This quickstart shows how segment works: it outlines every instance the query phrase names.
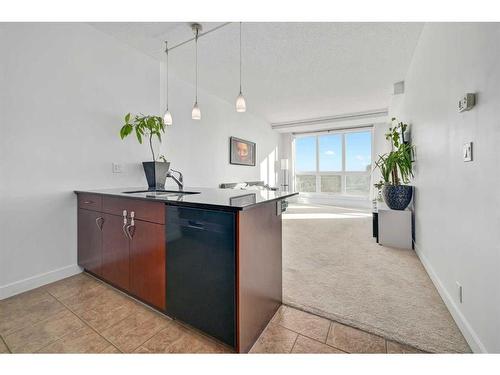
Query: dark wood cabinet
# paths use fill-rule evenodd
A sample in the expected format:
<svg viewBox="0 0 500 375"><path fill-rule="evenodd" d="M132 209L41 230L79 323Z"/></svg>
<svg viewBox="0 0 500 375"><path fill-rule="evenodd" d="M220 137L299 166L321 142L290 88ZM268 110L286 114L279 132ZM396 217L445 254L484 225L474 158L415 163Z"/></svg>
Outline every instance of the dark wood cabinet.
<svg viewBox="0 0 500 375"><path fill-rule="evenodd" d="M129 259L129 240L124 230L123 217L107 214L103 214L104 218L104 223L102 233L102 270L101 275L105 280L118 287L128 291L130 286L129 273L130 264Z"/></svg>
<svg viewBox="0 0 500 375"><path fill-rule="evenodd" d="M132 238L130 241L130 292L142 300L162 310L165 310L166 289L165 238L165 226L160 224L147 222L139 220L135 220L135 226L129 230Z"/></svg>
<svg viewBox="0 0 500 375"><path fill-rule="evenodd" d="M245 211L240 211L237 218L238 234L238 255L237 260L238 274L238 336L237 351L242 352L248 352L252 346L280 306L282 299L282 225L281 216L277 216L277 202L269 202Z"/></svg>
<svg viewBox="0 0 500 375"><path fill-rule="evenodd" d="M166 270L165 259L166 254L165 227L165 203L145 202L136 200L102 196L95 194L79 194L78 201L78 264L86 270L159 310L165 311ZM122 215L126 209L126 224ZM135 219L132 225L132 212Z"/></svg>
<svg viewBox="0 0 500 375"><path fill-rule="evenodd" d="M104 223L104 219L102 213L85 209L78 209L78 263L80 266L97 275L101 275L102 257L102 230Z"/></svg>

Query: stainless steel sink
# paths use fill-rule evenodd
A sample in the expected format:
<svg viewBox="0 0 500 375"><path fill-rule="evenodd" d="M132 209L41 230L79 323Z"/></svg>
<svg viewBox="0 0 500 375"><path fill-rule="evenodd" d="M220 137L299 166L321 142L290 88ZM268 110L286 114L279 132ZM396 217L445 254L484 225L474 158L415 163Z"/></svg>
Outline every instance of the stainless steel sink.
<svg viewBox="0 0 500 375"><path fill-rule="evenodd" d="M122 192L125 194L137 194L144 195L148 197L158 197L179 196L195 194L200 194L200 192L185 191L173 190L137 190L139 191L134 191Z"/></svg>

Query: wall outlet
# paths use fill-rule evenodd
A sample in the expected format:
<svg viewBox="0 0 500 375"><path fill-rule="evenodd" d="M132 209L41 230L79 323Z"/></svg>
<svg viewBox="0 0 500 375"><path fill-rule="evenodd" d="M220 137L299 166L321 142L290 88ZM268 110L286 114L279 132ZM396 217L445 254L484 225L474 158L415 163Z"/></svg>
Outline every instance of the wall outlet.
<svg viewBox="0 0 500 375"><path fill-rule="evenodd" d="M472 157L472 142L468 142L463 144L463 161L465 162L469 162L473 160Z"/></svg>
<svg viewBox="0 0 500 375"><path fill-rule="evenodd" d="M456 283L457 287L457 293L458 299L461 304L463 303L463 288L461 284L457 281Z"/></svg>
<svg viewBox="0 0 500 375"><path fill-rule="evenodd" d="M124 169L123 164L119 163L112 163L112 169L113 173L123 173Z"/></svg>
<svg viewBox="0 0 500 375"><path fill-rule="evenodd" d="M459 112L462 112L471 110L474 106L476 101L475 94L473 93L468 93L464 95L464 97L459 100L458 106Z"/></svg>

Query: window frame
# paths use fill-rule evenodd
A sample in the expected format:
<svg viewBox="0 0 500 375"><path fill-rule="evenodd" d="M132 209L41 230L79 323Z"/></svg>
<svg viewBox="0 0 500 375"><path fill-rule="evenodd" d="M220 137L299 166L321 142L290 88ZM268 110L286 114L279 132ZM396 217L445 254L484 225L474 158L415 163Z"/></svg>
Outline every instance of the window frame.
<svg viewBox="0 0 500 375"><path fill-rule="evenodd" d="M295 191L299 191L297 188L297 176L304 175L314 175L316 178L316 192L301 192L301 194L308 195L337 196L341 197L366 198L370 197L370 191L365 195L346 193L346 182L347 176L357 175L360 176L371 176L373 166L374 152L373 126L367 126L348 129L338 129L311 133L295 134L293 140L294 145L293 150L294 172L293 186ZM346 171L346 135L352 133L362 133L365 132L370 132L371 154L371 167L369 171ZM320 157L319 138L324 135L332 135L337 134L341 135L342 157L342 171L320 171L319 161ZM298 138L305 138L308 137L315 137L316 143L316 170L312 171L296 171L296 150L295 143ZM321 192L321 176L340 176L341 180L341 187L340 192Z"/></svg>

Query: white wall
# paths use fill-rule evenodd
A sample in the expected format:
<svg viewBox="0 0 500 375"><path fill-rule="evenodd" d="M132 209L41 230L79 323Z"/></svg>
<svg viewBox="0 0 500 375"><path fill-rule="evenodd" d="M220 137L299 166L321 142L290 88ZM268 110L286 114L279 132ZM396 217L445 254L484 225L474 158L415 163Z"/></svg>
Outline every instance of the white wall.
<svg viewBox="0 0 500 375"><path fill-rule="evenodd" d="M426 24L405 80L406 92L403 102L398 104L394 114L412 125L412 139L417 148L415 205L416 215L416 244L418 253L466 338L474 351L500 352L500 193L498 195L500 155L498 148L500 141L500 24L449 23L445 24ZM472 111L458 114L457 105L459 98L466 92L478 92L478 104ZM473 142L474 161L469 163L462 162L462 144L469 141ZM458 301L457 280L463 287L463 304Z"/></svg>
<svg viewBox="0 0 500 375"><path fill-rule="evenodd" d="M0 58L0 111L1 115L0 162L0 299L79 272L76 262L76 198L72 190L89 188L142 186L146 183L140 162L150 158L147 145L138 145L134 137L121 142L118 134L125 112L161 114L164 108L160 103L160 63L86 24L47 24L0 24L0 43L3 52ZM167 132L166 154L173 167L183 171L187 185L214 186L221 182L264 178L272 184L275 177L268 156L276 152L278 137L265 122L248 114L236 114L232 105L205 93L198 95L203 117L199 123L190 119L193 89L188 84L173 80L170 105L176 125ZM231 134L257 142L258 163L256 167L228 166L228 138ZM111 162L121 162L126 170L121 174L112 174Z"/></svg>
<svg viewBox="0 0 500 375"><path fill-rule="evenodd" d="M159 64L141 54L84 24L0 24L0 33L2 52L0 63L2 74L1 90L0 201L1 212L0 219L0 298L79 271L76 265L76 199L72 189L92 187L107 187L143 184L143 173L137 161L148 159L147 147L132 147L132 140L120 141L118 134L123 115L128 111L159 112ZM113 161L123 162L128 173L113 174L110 167Z"/></svg>

